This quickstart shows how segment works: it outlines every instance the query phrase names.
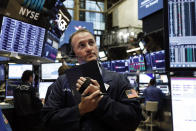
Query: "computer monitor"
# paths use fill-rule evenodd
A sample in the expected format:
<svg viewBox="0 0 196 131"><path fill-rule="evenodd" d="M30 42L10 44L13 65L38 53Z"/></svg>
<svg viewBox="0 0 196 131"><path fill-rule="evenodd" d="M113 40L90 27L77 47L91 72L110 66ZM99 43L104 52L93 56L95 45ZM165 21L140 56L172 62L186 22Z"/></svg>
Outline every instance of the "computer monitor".
<svg viewBox="0 0 196 131"><path fill-rule="evenodd" d="M58 78L58 70L61 65L62 67L62 63L44 63L46 64L41 64L41 76L42 80L53 80Z"/></svg>
<svg viewBox="0 0 196 131"><path fill-rule="evenodd" d="M148 87L148 84L139 84L139 95L143 95L144 90Z"/></svg>
<svg viewBox="0 0 196 131"><path fill-rule="evenodd" d="M108 70L112 71L111 70L111 62L109 61L104 61L106 62L102 62L101 65Z"/></svg>
<svg viewBox="0 0 196 131"><path fill-rule="evenodd" d="M157 74L155 75L156 77L156 84L164 84L168 83L168 79L167 74Z"/></svg>
<svg viewBox="0 0 196 131"><path fill-rule="evenodd" d="M171 91L172 105L173 131L187 130L191 131L195 131L196 129L196 102L195 104L196 98L196 78L194 77L171 77Z"/></svg>
<svg viewBox="0 0 196 131"><path fill-rule="evenodd" d="M40 82L39 85L39 98L45 98L48 88L53 82Z"/></svg>
<svg viewBox="0 0 196 131"><path fill-rule="evenodd" d="M45 43L44 46L42 54L42 57L46 58L50 60L55 61L56 60L57 52L58 54L58 49L55 48L51 45L47 43Z"/></svg>
<svg viewBox="0 0 196 131"><path fill-rule="evenodd" d="M8 79L21 79L22 75L25 70L31 70L32 72L33 68L32 64L9 64L8 67Z"/></svg>
<svg viewBox="0 0 196 131"><path fill-rule="evenodd" d="M111 62L111 70L117 72L123 72L121 73L125 72L129 72L129 66L128 68L129 64L128 62L130 61L126 60L114 60L112 61Z"/></svg>
<svg viewBox="0 0 196 131"><path fill-rule="evenodd" d="M4 81L5 79L5 65L1 64L0 65L0 81Z"/></svg>
<svg viewBox="0 0 196 131"><path fill-rule="evenodd" d="M165 70L165 51L163 50L161 51L159 51L150 53L151 60L152 70Z"/></svg>
<svg viewBox="0 0 196 131"><path fill-rule="evenodd" d="M14 93L13 93L16 87L20 85L21 83L21 81L17 80L7 80L6 83L6 99L13 99L14 97Z"/></svg>
<svg viewBox="0 0 196 131"><path fill-rule="evenodd" d="M139 83L149 83L152 78L154 78L154 74L152 73L140 73L139 76Z"/></svg>
<svg viewBox="0 0 196 131"><path fill-rule="evenodd" d="M157 85L156 87L160 89L164 94L168 95L169 94L169 90L168 85Z"/></svg>
<svg viewBox="0 0 196 131"><path fill-rule="evenodd" d="M130 62L129 69L130 72L135 72L139 70L140 71L145 71L145 66L144 59L143 55L137 55L139 56L134 56L129 58Z"/></svg>
<svg viewBox="0 0 196 131"><path fill-rule="evenodd" d="M196 29L196 21L195 17L196 13L195 8L196 1L192 0L186 0L181 1L173 0L167 0L165 9L166 13L165 18L166 23L163 23L167 26L165 27L166 35L166 39L168 39L168 55L168 60L170 71L173 70L180 70L186 68L186 70L191 70L196 67Z"/></svg>
<svg viewBox="0 0 196 131"><path fill-rule="evenodd" d="M135 85L136 83L137 76L136 75L132 76L131 75L127 75L127 79L128 79L131 85Z"/></svg>
<svg viewBox="0 0 196 131"><path fill-rule="evenodd" d="M17 20L4 16L0 16L0 21L2 18L1 30L0 39L0 50L3 51L11 52L15 52L23 54L37 56L41 56L44 39L45 33L45 29L41 27L40 27L30 24ZM0 22L1 24L1 20Z"/></svg>

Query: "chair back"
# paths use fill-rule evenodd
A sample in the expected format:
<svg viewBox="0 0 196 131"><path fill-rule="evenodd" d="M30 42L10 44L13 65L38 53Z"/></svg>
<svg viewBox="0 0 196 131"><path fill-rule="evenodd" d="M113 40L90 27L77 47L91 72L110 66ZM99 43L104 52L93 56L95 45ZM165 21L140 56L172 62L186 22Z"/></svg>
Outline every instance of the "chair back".
<svg viewBox="0 0 196 131"><path fill-rule="evenodd" d="M146 101L146 111L149 111L154 112L158 111L158 101Z"/></svg>

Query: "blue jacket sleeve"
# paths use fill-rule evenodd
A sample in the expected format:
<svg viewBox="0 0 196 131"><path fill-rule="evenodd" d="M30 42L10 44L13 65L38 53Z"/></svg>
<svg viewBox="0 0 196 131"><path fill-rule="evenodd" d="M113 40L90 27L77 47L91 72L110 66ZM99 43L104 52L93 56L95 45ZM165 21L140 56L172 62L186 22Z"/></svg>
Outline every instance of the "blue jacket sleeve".
<svg viewBox="0 0 196 131"><path fill-rule="evenodd" d="M125 78L122 76L119 77L118 80L114 78L113 81L118 81L116 85L113 89L112 94L108 95L109 96L104 96L101 100L98 107L95 112L96 115L97 113L97 118L99 118L105 123L117 130L121 130L126 131L135 130L139 124L141 119L141 111L139 101L138 103L137 99L128 99L128 98L125 93L125 89L126 90L131 88L129 83L127 83L126 78ZM111 95L114 94L114 98L113 95Z"/></svg>
<svg viewBox="0 0 196 131"><path fill-rule="evenodd" d="M78 130L80 125L80 116L79 112L78 105L74 105L70 104L70 105L66 103L66 95L67 95L72 92L70 90L69 92L65 89L68 87L67 82L67 80L63 78L65 77L61 77L57 79L57 81L53 84L52 91L49 96L48 99L45 104L42 111L42 119L44 123L47 127L53 127L57 130L58 130L58 126L61 130L64 126L64 130Z"/></svg>

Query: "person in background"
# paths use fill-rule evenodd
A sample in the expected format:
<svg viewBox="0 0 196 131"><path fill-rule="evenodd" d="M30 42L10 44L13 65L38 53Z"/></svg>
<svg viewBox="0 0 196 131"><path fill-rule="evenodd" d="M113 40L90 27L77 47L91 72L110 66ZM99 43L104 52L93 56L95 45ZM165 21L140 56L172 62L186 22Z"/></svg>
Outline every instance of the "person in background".
<svg viewBox="0 0 196 131"><path fill-rule="evenodd" d="M68 65L64 65L63 63L63 65L59 67L58 72L59 77L60 76L64 74L66 70L70 68ZM53 84L49 86L47 91L46 96L44 101L46 102L48 99L49 94L50 95L52 88L54 84L53 82Z"/></svg>
<svg viewBox="0 0 196 131"><path fill-rule="evenodd" d="M100 66L100 72L103 78L104 83L106 87L100 87L99 83L96 80L90 79L92 83L85 89L81 96L75 96L74 91L70 86L66 74L59 77L52 88L52 92L49 96L47 101L44 106L43 111L43 120L46 126L50 127L51 130L64 131L115 131L134 131L140 123L141 117L141 112L139 102L135 99L128 99L128 98L125 92L127 90L132 89L127 79L123 74L118 73L109 71ZM77 59L80 64L86 63L98 59L98 49L96 45L95 38L87 29L81 29L76 32L70 37L70 42ZM86 79L85 77L80 77L75 85L78 91ZM101 95L100 88L104 88L106 95ZM81 97L81 101L77 102L76 98Z"/></svg>
<svg viewBox="0 0 196 131"><path fill-rule="evenodd" d="M153 79L151 79L149 83L147 88L143 91L143 95L145 99L145 103L147 101L158 101L159 105L158 103L158 111L157 115L158 114L157 116L161 116L161 111L163 103L163 102L165 95L160 89L155 86L156 85L156 81L153 77ZM142 113L146 120L146 122L149 122L150 120L150 118L143 110ZM142 109L145 110L145 104L146 103L142 104Z"/></svg>
<svg viewBox="0 0 196 131"><path fill-rule="evenodd" d="M17 125L19 129L17 130L22 131L37 131L41 130L41 121L40 116L41 110L43 106L40 99L36 95L36 91L34 87L32 85L34 75L32 70L27 70L23 72L22 77L22 81L20 85L14 90L14 103L16 119Z"/></svg>

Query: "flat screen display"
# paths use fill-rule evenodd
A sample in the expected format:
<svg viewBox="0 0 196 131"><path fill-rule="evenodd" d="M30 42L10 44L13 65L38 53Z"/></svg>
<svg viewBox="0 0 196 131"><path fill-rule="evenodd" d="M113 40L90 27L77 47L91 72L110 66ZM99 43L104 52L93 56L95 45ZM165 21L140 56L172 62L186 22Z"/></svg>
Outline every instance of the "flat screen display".
<svg viewBox="0 0 196 131"><path fill-rule="evenodd" d="M156 83L159 84L164 84L168 83L168 78L166 74L156 74Z"/></svg>
<svg viewBox="0 0 196 131"><path fill-rule="evenodd" d="M23 54L37 56L41 56L45 33L45 29L37 26L33 25L20 21L7 17L3 16L2 21L2 23L0 35L0 50L2 51L15 52Z"/></svg>
<svg viewBox="0 0 196 131"><path fill-rule="evenodd" d="M169 90L168 85L157 85L156 87L160 89L164 94L169 94Z"/></svg>
<svg viewBox="0 0 196 131"><path fill-rule="evenodd" d="M154 78L154 74L150 73L144 73L146 74L142 73L140 74L139 75L139 83L149 83L152 78Z"/></svg>
<svg viewBox="0 0 196 131"><path fill-rule="evenodd" d="M31 70L32 71L33 70L33 66L30 64L9 64L8 71L8 79L21 79L22 75L25 70Z"/></svg>
<svg viewBox="0 0 196 131"><path fill-rule="evenodd" d="M150 53L151 61L152 65L151 63L152 67L152 70L165 70L165 52L163 49L162 51L154 52Z"/></svg>
<svg viewBox="0 0 196 131"><path fill-rule="evenodd" d="M144 58L142 55L137 55L139 56L134 56L129 58L130 62L129 68L130 72L135 71L139 71L137 70L141 71L145 71L145 67Z"/></svg>
<svg viewBox="0 0 196 131"><path fill-rule="evenodd" d="M196 78L190 77L171 77L171 90L172 104L172 108L173 126L173 131L178 131L182 130L195 131L196 129L196 102L195 104L196 98Z"/></svg>
<svg viewBox="0 0 196 131"><path fill-rule="evenodd" d="M5 65L1 64L0 65L0 81L6 80L5 79Z"/></svg>
<svg viewBox="0 0 196 131"><path fill-rule="evenodd" d="M129 66L128 60L113 60L115 61L111 61L111 70L117 72L129 72L128 64Z"/></svg>
<svg viewBox="0 0 196 131"><path fill-rule="evenodd" d="M168 13L167 11L168 19L168 27L169 47L169 59L170 57L169 67L173 69L182 68L196 68L196 24L195 13L196 15L195 7L196 1L192 0L186 0L181 1L173 0L169 0L167 1L168 7Z"/></svg>
<svg viewBox="0 0 196 131"><path fill-rule="evenodd" d="M56 59L57 53L58 53L58 49L57 49L46 43L44 46L43 53L42 52L42 57L49 59L53 61L57 60Z"/></svg>
<svg viewBox="0 0 196 131"><path fill-rule="evenodd" d="M13 99L14 97L13 96L14 94L13 93L15 88L21 84L21 82L16 80L7 80L6 83L6 98L9 99Z"/></svg>
<svg viewBox="0 0 196 131"><path fill-rule="evenodd" d="M53 82L40 82L39 85L39 98L45 98L48 88Z"/></svg>
<svg viewBox="0 0 196 131"><path fill-rule="evenodd" d="M138 19L140 19L140 20L149 15L163 8L163 0L138 0Z"/></svg>
<svg viewBox="0 0 196 131"><path fill-rule="evenodd" d="M53 80L58 78L58 70L61 65L62 67L62 63L50 63L46 64L41 64L41 76L43 80Z"/></svg>
<svg viewBox="0 0 196 131"><path fill-rule="evenodd" d="M143 95L143 91L148 87L148 84L139 84L139 95Z"/></svg>
<svg viewBox="0 0 196 131"><path fill-rule="evenodd" d="M106 62L102 62L101 65L108 70L112 71L111 70L111 62L109 61L104 61Z"/></svg>
<svg viewBox="0 0 196 131"><path fill-rule="evenodd" d="M137 76L132 76L128 75L127 78L129 81L131 85L135 85L136 83Z"/></svg>
<svg viewBox="0 0 196 131"><path fill-rule="evenodd" d="M9 61L10 59L11 58L7 57L0 56L0 62L3 61Z"/></svg>

